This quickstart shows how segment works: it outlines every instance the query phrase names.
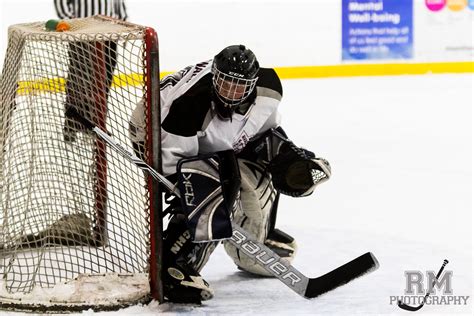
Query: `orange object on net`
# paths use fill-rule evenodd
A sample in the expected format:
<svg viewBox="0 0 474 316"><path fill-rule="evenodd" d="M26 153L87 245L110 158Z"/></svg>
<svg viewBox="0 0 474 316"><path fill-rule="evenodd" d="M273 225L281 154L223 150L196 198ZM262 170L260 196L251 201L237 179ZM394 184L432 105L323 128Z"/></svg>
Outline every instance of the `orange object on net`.
<svg viewBox="0 0 474 316"><path fill-rule="evenodd" d="M57 31L61 32L70 30L71 27L69 23L65 21L62 21L58 22L58 23L56 27L56 31Z"/></svg>

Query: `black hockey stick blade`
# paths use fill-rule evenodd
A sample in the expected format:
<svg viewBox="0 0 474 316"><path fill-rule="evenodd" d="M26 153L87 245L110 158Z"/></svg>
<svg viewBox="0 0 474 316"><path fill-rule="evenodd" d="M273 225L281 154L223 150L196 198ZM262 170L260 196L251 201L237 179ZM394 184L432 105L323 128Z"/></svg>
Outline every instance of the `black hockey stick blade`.
<svg viewBox="0 0 474 316"><path fill-rule="evenodd" d="M443 262L442 266L438 272L435 279L432 284L430 290L425 296L422 303L420 305L416 306L411 306L404 303L400 300L399 300L397 305L402 309L409 311L417 311L423 307L429 295L435 284L435 283L439 278L442 272L449 261L445 259Z"/></svg>
<svg viewBox="0 0 474 316"><path fill-rule="evenodd" d="M371 252L367 252L351 261L319 277L314 278L310 278L304 296L308 298L314 298L326 293L351 281L365 274L375 270L380 266L376 258Z"/></svg>

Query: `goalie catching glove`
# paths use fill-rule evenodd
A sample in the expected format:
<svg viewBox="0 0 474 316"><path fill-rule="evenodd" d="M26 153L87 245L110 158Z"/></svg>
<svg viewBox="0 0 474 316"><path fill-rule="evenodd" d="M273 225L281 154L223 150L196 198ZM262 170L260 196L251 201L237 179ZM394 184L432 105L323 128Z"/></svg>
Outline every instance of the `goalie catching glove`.
<svg viewBox="0 0 474 316"><path fill-rule="evenodd" d="M303 148L298 147L290 142L285 142L282 146L279 152L271 161L268 167L272 177L272 181L275 189L283 194L295 197L301 197L310 195L314 190L316 186L328 180L331 175L331 168L328 162L322 158L316 158L314 153Z"/></svg>

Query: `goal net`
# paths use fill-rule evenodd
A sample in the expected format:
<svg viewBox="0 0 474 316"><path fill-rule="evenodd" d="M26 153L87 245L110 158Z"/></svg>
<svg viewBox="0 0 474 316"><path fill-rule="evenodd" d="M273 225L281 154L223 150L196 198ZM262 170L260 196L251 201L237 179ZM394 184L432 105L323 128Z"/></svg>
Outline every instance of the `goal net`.
<svg viewBox="0 0 474 316"><path fill-rule="evenodd" d="M0 308L58 311L88 309L111 309L144 301L152 297L161 299L159 276L161 228L159 215L161 202L158 186L145 174L66 114L67 108L72 107L142 157L158 170L160 166L159 147L159 129L152 126L159 126L159 79L157 37L153 29L100 16L69 20L70 30L62 32L45 30L45 22L14 25L9 28L8 45L0 83ZM144 143L134 144L130 141L129 120L138 102L145 102L146 135Z"/></svg>

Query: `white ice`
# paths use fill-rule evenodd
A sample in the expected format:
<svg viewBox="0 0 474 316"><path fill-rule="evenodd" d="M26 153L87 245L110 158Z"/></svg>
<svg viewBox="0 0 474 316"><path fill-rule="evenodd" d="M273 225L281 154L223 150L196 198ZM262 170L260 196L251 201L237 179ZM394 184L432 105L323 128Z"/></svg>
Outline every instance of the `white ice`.
<svg viewBox="0 0 474 316"><path fill-rule="evenodd" d="M275 279L251 278L237 270L221 247L214 253L202 274L215 290L215 297L201 306L164 304L151 303L147 306L135 306L115 312L94 313L88 310L85 315L175 315L179 314L206 315L410 315L390 302L390 296L404 296L406 270L437 271L445 258L449 260L446 270L453 271L452 287L455 295L469 296L468 305L426 305L416 313L428 315L472 315L472 277L474 273L472 265L472 115L474 80L473 74L451 74L447 75L364 77L283 81L284 98L281 104L282 125L292 140L331 161L333 176L330 181L321 185L311 197L297 199L284 197L281 201L277 226L295 237L300 245L294 266L311 278L323 274L367 251L372 251L379 260L381 268L317 299L309 300L300 297Z"/></svg>

